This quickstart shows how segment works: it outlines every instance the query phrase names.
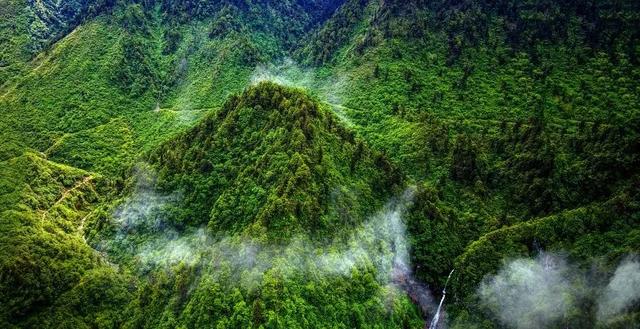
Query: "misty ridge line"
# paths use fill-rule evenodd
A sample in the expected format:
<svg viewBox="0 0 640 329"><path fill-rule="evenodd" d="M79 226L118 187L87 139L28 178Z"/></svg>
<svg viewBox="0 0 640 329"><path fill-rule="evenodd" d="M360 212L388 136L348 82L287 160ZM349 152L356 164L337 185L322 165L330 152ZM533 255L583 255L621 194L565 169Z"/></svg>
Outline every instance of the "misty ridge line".
<svg viewBox="0 0 640 329"><path fill-rule="evenodd" d="M132 194L113 211L113 222L117 228L116 233L108 240L102 241L100 245L107 248L118 246L131 252L137 262L144 266L172 266L182 262L188 265L225 262L238 270L256 271L261 274L270 269L279 268L284 273L307 272L317 276L336 275L350 275L354 267L374 268L380 282L391 282L395 272L409 273L411 268L406 228L402 217L407 208L412 204L414 189L409 187L402 195L392 198L383 208L356 227L348 237L320 245L301 235L293 238L285 245L262 244L244 236L229 236L215 237L203 227L179 232L170 223L167 211L170 207L178 205L182 198L180 193L162 194L155 189L155 175L148 166L139 166L135 171L136 186ZM146 235L140 240L141 234Z"/></svg>
<svg viewBox="0 0 640 329"><path fill-rule="evenodd" d="M209 280L221 280L248 290L258 287L266 273L272 271L284 278L304 277L311 281L331 277L351 277L355 270L373 271L377 282L388 289L406 292L408 296L419 308L426 321L437 312L441 315L442 305L436 305L428 287L414 277L410 260L410 247L403 217L406 211L413 203L415 188L410 186L401 194L390 199L381 209L358 225L347 237L337 238L327 244L319 245L303 234L294 238L284 245L263 244L243 236L232 236L214 237L205 227L179 232L169 224L165 211L166 207L178 204L182 199L179 193L162 194L155 189L155 175L149 166L141 166L135 171L137 183L135 190L113 213L114 222L119 225L118 231L112 240L103 242L103 246L117 247L132 254L137 264L143 271L156 268L170 270L176 265L183 264L200 268L200 275ZM228 268L232 274L232 280L217 276L222 268ZM139 233L149 234L140 240Z"/></svg>
<svg viewBox="0 0 640 329"><path fill-rule="evenodd" d="M357 226L347 238L320 245L303 236L297 236L284 245L263 244L243 236L230 236L215 237L203 227L180 231L172 227L166 212L167 207L175 206L183 199L178 192L163 194L156 190L154 172L147 166L140 166L135 170L136 186L133 193L113 211L113 220L118 228L112 239L100 243L108 248L118 247L130 253L141 269L163 268L169 270L179 264L200 267L209 279L223 280L216 276L219 268L231 268L234 277L230 282L249 290L258 287L266 272L275 271L284 278L305 276L311 280L334 276L348 277L357 269L374 269L378 283L405 291L413 302L418 305L424 317L440 328L445 328L448 321L446 313L434 300L428 287L414 278L410 261L410 250L403 215L412 204L415 190L410 186L404 193L389 200L384 207ZM637 256L630 255L623 260L606 284L595 282L587 272L570 263L560 254L542 252L535 258L510 259L495 275L487 275L477 289L480 302L506 327L520 329L546 328L561 322L587 302L595 305L595 318L599 324L606 324L638 304L640 300L640 262Z"/></svg>
<svg viewBox="0 0 640 329"><path fill-rule="evenodd" d="M594 274L569 263L565 257L559 254L541 252L535 259L527 258L514 259L508 262L494 275L487 275L478 288L478 295L482 304L488 308L501 323L511 328L523 329L546 328L568 320L572 312L585 313L584 305L594 305L597 324L604 326L638 305L640 301L640 259L635 255L629 255L622 260L605 285L594 278Z"/></svg>
<svg viewBox="0 0 640 329"><path fill-rule="evenodd" d="M270 82L289 87L300 88L305 90L318 97L322 103L329 105L335 114L345 125L349 126L354 125L345 112L343 91L347 89L349 85L349 80L347 76L335 73L331 76L323 78L319 74L315 69L301 67L292 58L284 58L282 61L274 63L258 64L249 79L249 84L254 86L262 82Z"/></svg>

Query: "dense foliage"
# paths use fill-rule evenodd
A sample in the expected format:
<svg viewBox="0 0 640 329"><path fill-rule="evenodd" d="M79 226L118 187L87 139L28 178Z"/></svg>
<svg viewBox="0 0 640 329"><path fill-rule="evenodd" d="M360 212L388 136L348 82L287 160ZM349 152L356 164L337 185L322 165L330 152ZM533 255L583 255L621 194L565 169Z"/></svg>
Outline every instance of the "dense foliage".
<svg viewBox="0 0 640 329"><path fill-rule="evenodd" d="M483 300L478 288L516 257L532 258L545 252L557 253L602 282L613 276L620 261L640 252L640 3L629 0L516 1L320 0L151 0L43 1L0 0L0 319L0 327L131 328L421 328L433 315L406 285L412 274L438 297L452 269L446 319L452 328L509 328ZM640 319L638 300L610 323L598 322L594 305L584 301L567 310L562 320L540 326L636 328ZM401 215L409 250L406 272L396 273L403 242L389 237L389 209L410 185L410 199Z"/></svg>
<svg viewBox="0 0 640 329"><path fill-rule="evenodd" d="M239 232L254 224L261 228L252 228L258 232L268 232L272 239L308 232L327 234L340 229L347 223L356 221L374 210L379 201L389 198L402 185L402 177L385 156L371 151L349 131L345 130L335 117L301 91L286 89L272 83L264 82L240 95L232 97L219 111L203 120L196 128L162 145L150 157L150 163L159 163L160 186L169 191L184 190L183 197L187 203L178 221L182 225L198 226L205 223L216 232Z"/></svg>

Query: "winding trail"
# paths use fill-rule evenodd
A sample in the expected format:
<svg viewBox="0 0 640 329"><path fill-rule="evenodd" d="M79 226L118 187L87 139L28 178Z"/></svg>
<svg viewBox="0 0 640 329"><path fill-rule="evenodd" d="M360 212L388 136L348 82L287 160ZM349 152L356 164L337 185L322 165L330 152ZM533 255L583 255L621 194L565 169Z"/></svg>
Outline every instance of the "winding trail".
<svg viewBox="0 0 640 329"><path fill-rule="evenodd" d="M48 209L44 211L42 219L45 220L51 209L52 209L64 201L70 194L88 184L96 177L90 174L81 181L77 183L71 188L65 190L57 201ZM78 231L84 243L91 248L104 263L114 268L118 268L118 265L110 262L107 256L104 252L99 251L90 246L87 241L84 233L84 229L86 221L93 211L89 211L80 221L80 223L78 227Z"/></svg>
<svg viewBox="0 0 640 329"><path fill-rule="evenodd" d="M79 232L84 242L88 244L88 243L85 236L84 231L85 224L87 219L93 212L90 212L81 219L80 224L78 228L78 232Z"/></svg>
<svg viewBox="0 0 640 329"><path fill-rule="evenodd" d="M193 114L198 115L216 110L216 108L196 108L188 110L179 110L172 108L163 108L157 107L152 111L155 113L169 113L177 115L182 115Z"/></svg>
<svg viewBox="0 0 640 329"><path fill-rule="evenodd" d="M90 182L95 178L93 175L89 175L72 187L70 188L65 190L57 201L45 211L44 211L42 216L42 220L45 220L50 211L62 202L73 192L77 190Z"/></svg>
<svg viewBox="0 0 640 329"><path fill-rule="evenodd" d="M473 117L472 118L450 117L437 117L438 121L452 125L464 123L470 123L482 125L498 127L504 123L510 124L511 125L520 124L524 127L531 126L526 121L518 120L514 118L509 118L500 120L498 119ZM353 125L362 127L362 124L356 123L352 121L347 113L361 113L366 111L364 110L345 106L341 104L332 103L327 101L322 101L323 104L332 107L334 113L349 125ZM559 118L551 118L547 125L548 127L553 129L556 131L563 128L576 128L583 123L592 126L596 124L596 122L591 120L580 120L563 118ZM600 123L602 127L610 128L615 125L604 123Z"/></svg>

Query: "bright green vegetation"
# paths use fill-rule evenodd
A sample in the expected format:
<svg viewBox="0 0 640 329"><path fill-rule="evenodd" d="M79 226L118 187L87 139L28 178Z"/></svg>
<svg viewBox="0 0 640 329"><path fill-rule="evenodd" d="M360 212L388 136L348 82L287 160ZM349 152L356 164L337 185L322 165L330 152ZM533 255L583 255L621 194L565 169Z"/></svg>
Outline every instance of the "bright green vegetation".
<svg viewBox="0 0 640 329"><path fill-rule="evenodd" d="M265 82L229 100L222 109L204 120L194 129L166 143L150 156L150 163L159 163L160 186L169 191L185 191L183 197L188 204L178 220L181 225L195 226L205 224L212 230L218 232L242 232L251 227L252 236L265 232L270 239L290 237L303 232L325 235L349 228L344 224L360 220L380 206L380 200L386 200L399 190L403 178L385 156L370 150L350 132L344 129L335 116L301 91L287 89Z"/></svg>
<svg viewBox="0 0 640 329"><path fill-rule="evenodd" d="M534 257L542 251L564 254L569 261L605 283L623 258L640 252L640 9L636 1L467 0L463 1L271 0L42 1L0 0L0 327L143 328L422 328L432 314L424 315L390 272L403 248L376 214L389 214L387 203L412 186L416 188L402 215L413 274L438 297L451 270L455 268L446 302L449 327L504 328L477 292L484 279L498 272L509 258ZM594 303L580 302L549 327L637 328L640 316L637 300L610 323L597 322Z"/></svg>
<svg viewBox="0 0 640 329"><path fill-rule="evenodd" d="M114 258L138 268L149 280L140 287L128 308L131 316L126 324L135 327L174 327L180 325L191 327L358 327L374 324L381 327L421 326L422 319L407 297L376 277L381 276L374 259L363 258L363 267L328 265L314 258L326 258L328 262L347 263L339 253L340 244L329 245L329 240L321 237L346 238L360 228L361 220L381 207L379 200L385 200L399 190L402 177L383 155L372 151L337 122L334 115L300 90L289 89L265 82L234 96L218 111L210 115L192 129L165 143L147 156L151 167L136 167L134 199L116 201L115 211L99 210L90 220L100 230L90 237L98 246L109 240L106 249ZM390 255L392 247L372 236L358 243L372 245ZM230 237L220 240L206 237L198 227L206 227L206 231ZM119 240L123 230L131 237ZM166 232L180 232L178 239ZM132 220L122 227L121 219Z"/></svg>
<svg viewBox="0 0 640 329"><path fill-rule="evenodd" d="M0 320L3 327L12 327L12 323L27 327L44 327L77 326L81 323L98 325L112 323L120 317L118 304L128 300L129 296L125 280L108 263L105 257L87 245L83 237L86 219L96 204L100 202L103 189L108 189L103 177L46 160L38 154L28 152L23 155L3 162L1 168L2 203L0 207L2 236L0 246L3 255L1 263L2 283L0 296L3 301Z"/></svg>

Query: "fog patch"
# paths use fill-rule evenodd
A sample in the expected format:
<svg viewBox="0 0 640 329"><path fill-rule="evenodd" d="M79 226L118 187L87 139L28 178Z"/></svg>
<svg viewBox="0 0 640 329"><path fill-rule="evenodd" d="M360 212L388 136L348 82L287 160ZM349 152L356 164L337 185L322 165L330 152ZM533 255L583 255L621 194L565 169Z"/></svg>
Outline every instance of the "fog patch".
<svg viewBox="0 0 640 329"><path fill-rule="evenodd" d="M250 78L250 85L256 85L261 82L267 81L286 86L304 89L311 94L318 98L326 105L330 106L334 113L343 121L347 124L353 124L349 118L348 108L344 106L343 101L345 97L345 93L349 87L349 80L346 75L333 72L333 75L326 77L321 76L318 70L302 67L290 58L285 58L284 60L274 63L260 64L256 66L253 73Z"/></svg>
<svg viewBox="0 0 640 329"><path fill-rule="evenodd" d="M143 264L173 264L179 262L193 263L191 241L195 240L192 234L185 235L174 228L167 216L167 208L176 203L183 198L180 193L162 193L156 189L157 176L148 164L140 163L133 168L133 177L135 184L129 197L116 206L110 219L113 234L100 240L96 248L116 256L130 256Z"/></svg>
<svg viewBox="0 0 640 329"><path fill-rule="evenodd" d="M610 281L603 291L601 297L598 301L598 320L601 322L606 322L614 317L623 313L635 305L640 301L640 262L637 257L629 257L620 264Z"/></svg>
<svg viewBox="0 0 640 329"><path fill-rule="evenodd" d="M139 230L146 231L162 231L166 223L166 218L164 217L163 208L169 204L176 202L181 198L178 193L164 194L158 192L155 187L157 178L154 172L145 164L138 164L133 168L134 174L135 186L131 195L115 209L113 216L114 221L117 225L116 240L126 239L130 232Z"/></svg>
<svg viewBox="0 0 640 329"><path fill-rule="evenodd" d="M250 79L252 85L256 85L262 82L267 81L286 86L308 89L312 89L315 85L316 80L314 70L306 69L299 67L291 58L285 58L284 60L278 63L262 63L257 65Z"/></svg>
<svg viewBox="0 0 640 329"><path fill-rule="evenodd" d="M402 216L413 198L414 190L409 188L403 195L388 202L383 209L366 221L356 229L345 243L337 241L321 257L317 258L317 265L326 273L344 275L348 275L353 267L369 262L374 265L381 279L389 280L392 276L394 270L401 269L406 272L410 269L409 254L409 247L406 234L406 228L402 220Z"/></svg>
<svg viewBox="0 0 640 329"><path fill-rule="evenodd" d="M140 164L134 170L135 186L130 196L114 209L112 219L116 232L108 243L112 245L127 245L125 249L133 252L138 260L145 264L160 265L174 265L181 262L192 264L201 259L200 254L207 254L211 264L227 263L237 270L257 270L262 272L279 266L284 273L304 271L311 271L318 275L331 275L348 276L355 267L374 267L380 280L391 282L395 271L410 272L409 249L406 234L406 230L402 217L414 194L413 189L409 189L402 195L392 199L379 211L354 229L348 237L336 240L327 244L319 245L303 235L295 237L286 245L277 245L261 243L244 236L215 236L205 228L178 230L171 221L171 209L180 205L183 196L179 193L163 193L156 189L156 175L148 165Z"/></svg>
<svg viewBox="0 0 640 329"><path fill-rule="evenodd" d="M177 206L182 199L180 193L162 194L154 187L155 177L147 167L142 167L136 174L138 182L132 195L114 210L113 219L117 229L113 239L104 244L109 248L129 253L141 271L146 272L155 268L169 270L179 264L195 266L210 279L214 279L222 273L229 273L231 284L236 284L249 291L261 285L264 275L272 270L284 277L318 279L332 277L350 277L355 269L373 270L379 284L397 291L404 290L421 309L426 318L434 313L435 307L429 289L414 278L411 268L406 228L402 218L407 208L412 202L415 190L411 188L401 195L392 199L378 212L353 229L350 235L320 245L303 235L294 238L284 245L261 243L243 235L227 236L215 236L205 228L178 231L171 223L169 212L171 208Z"/></svg>
<svg viewBox="0 0 640 329"><path fill-rule="evenodd" d="M545 327L562 318L572 305L571 294L572 285L569 270L564 259L557 256L542 253L537 259L518 259L510 262L494 276L486 278L481 284L479 290L480 299L494 311L501 322L511 327L521 329L529 329Z"/></svg>
<svg viewBox="0 0 640 329"><path fill-rule="evenodd" d="M590 318L591 311L584 305L597 305L597 312L592 317L602 324L637 306L640 301L640 264L636 257L630 257L620 263L616 270L604 284L596 279L597 275L568 263L565 257L555 254L549 254L543 252L534 259L516 259L509 261L494 275L488 275L479 286L478 293L481 303L489 309L501 323L510 328L524 329L535 328L548 328L563 322L570 321L577 313Z"/></svg>

